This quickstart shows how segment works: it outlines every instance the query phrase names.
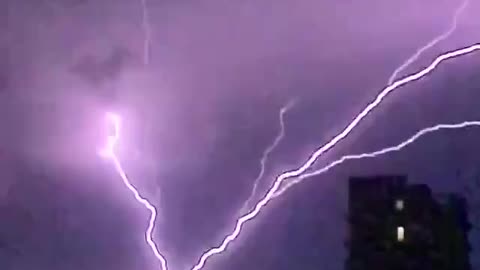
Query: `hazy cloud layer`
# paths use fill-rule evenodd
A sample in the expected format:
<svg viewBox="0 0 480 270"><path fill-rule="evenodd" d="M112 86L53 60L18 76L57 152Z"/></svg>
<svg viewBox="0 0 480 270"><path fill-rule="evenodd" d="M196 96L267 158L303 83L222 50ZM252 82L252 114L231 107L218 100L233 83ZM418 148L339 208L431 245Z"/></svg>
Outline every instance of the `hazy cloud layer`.
<svg viewBox="0 0 480 270"><path fill-rule="evenodd" d="M170 258L172 269L190 266L204 249L219 242L223 233L230 230L236 212L248 195L258 169L260 155L278 131L278 110L290 99L298 97L298 105L286 117L286 137L267 166L268 183L276 173L298 165L315 148L336 134L384 85L395 68L418 48L446 29L459 0L402 1L315 1L309 0L219 1L148 1L152 37L150 66L142 65L143 38L140 1L112 0L93 1L81 0L11 0L1 9L0 40L0 159L1 190L17 190L0 196L7 201L19 196L18 207L34 209L33 236L21 247L25 249L21 259L8 255L15 270L31 269L25 258L46 269L151 269L156 264L141 241L145 218L143 210L132 202L108 164L97 157L96 152L105 137L104 111L117 110L124 118L120 153L132 178L161 208L157 234L160 246ZM427 154L409 162L409 154L435 149L445 143L439 139L397 158L348 166L318 180L323 183L302 188L286 199L272 204L256 225L249 225L246 236L225 255L213 260L205 269L290 269L284 255L305 243L305 250L314 250L301 269L341 269L343 256L343 216L325 205L335 205L342 210L345 197L344 179L351 173L406 172L423 181L446 175L463 164L470 169L477 160L468 147L474 137L460 143L465 161L450 167L448 160L436 160ZM438 122L480 118L477 72L480 60L477 54L441 66L432 77L398 90L343 143L320 159L319 164L345 153L373 150L397 142L423 127ZM407 73L426 65L440 52L480 40L479 3L472 2L454 35L424 55ZM57 214L58 222L37 217ZM122 263L116 263L115 247L122 255ZM435 156L446 156L452 151L444 148ZM449 186L450 180L438 180L440 187ZM321 235L311 239L319 227Z"/></svg>

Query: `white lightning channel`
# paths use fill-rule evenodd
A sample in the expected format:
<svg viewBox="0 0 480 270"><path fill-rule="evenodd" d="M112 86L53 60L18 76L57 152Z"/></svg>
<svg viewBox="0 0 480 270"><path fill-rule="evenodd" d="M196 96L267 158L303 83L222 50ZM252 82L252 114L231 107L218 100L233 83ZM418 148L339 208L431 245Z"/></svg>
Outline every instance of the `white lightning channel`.
<svg viewBox="0 0 480 270"><path fill-rule="evenodd" d="M350 160L356 160L366 158L372 158L389 153L396 152L401 150L407 146L413 143L421 137L430 133L444 129L460 129L470 127L480 127L480 121L465 121L465 122L454 124L440 124L430 127L425 128L419 131L409 138L397 145L381 149L373 152L350 155L343 156L343 157L330 163L326 166L311 172L303 174L300 176L295 178L283 185L281 189L274 193L273 198L278 197L282 195L290 188L295 185L300 183L304 180L311 177L325 173L334 167L343 163Z"/></svg>
<svg viewBox="0 0 480 270"><path fill-rule="evenodd" d="M112 113L106 113L107 120L114 128L114 134L107 137L107 142L105 147L101 149L99 155L112 161L116 171L119 175L127 189L133 194L136 201L143 205L150 213L150 217L148 226L145 232L145 239L148 245L161 265L161 270L167 270L167 261L159 251L157 246L153 239L153 232L157 215L157 210L147 199L141 196L139 192L129 180L115 152L120 136L120 124L121 120L119 115Z"/></svg>
<svg viewBox="0 0 480 270"><path fill-rule="evenodd" d="M360 121L368 115L373 109L377 107L388 94L397 88L419 79L425 76L431 72L442 62L448 59L472 53L480 49L480 44L474 44L467 47L444 53L436 58L429 66L423 69L418 72L396 81L382 90L371 103L366 106L347 126L344 130L327 143L315 151L301 167L295 170L285 172L277 177L273 185L266 195L258 202L253 210L238 219L232 232L226 236L220 245L209 249L201 255L197 263L192 268L192 270L199 270L203 268L207 260L214 255L224 252L230 243L238 237L244 224L257 216L264 206L272 199L274 194L278 190L285 179L298 176L302 174L313 165L317 158L334 146L343 139L358 125Z"/></svg>
<svg viewBox="0 0 480 270"><path fill-rule="evenodd" d="M243 205L239 213L242 214L247 211L249 206L255 195L260 181L264 177L266 163L270 154L277 146L281 141L285 134L284 116L295 104L295 100L291 100L293 101L288 102L285 106L281 108L279 115L280 128L279 132L272 143L265 149L262 155L260 162L260 170L256 178L255 178L253 187L251 191L250 195Z"/></svg>
<svg viewBox="0 0 480 270"><path fill-rule="evenodd" d="M149 64L150 58L151 36L151 29L149 21L149 17L147 4L147 0L139 0L141 1L142 9L142 26L144 34L143 51L143 62L146 67Z"/></svg>
<svg viewBox="0 0 480 270"><path fill-rule="evenodd" d="M404 71L407 67L417 60L423 53L433 47L440 42L446 39L456 30L459 17L463 11L467 6L470 0L463 0L459 6L455 11L452 22L447 30L432 40L424 46L419 49L409 58L400 66L396 69L390 77L388 81L389 85L393 83L400 73Z"/></svg>

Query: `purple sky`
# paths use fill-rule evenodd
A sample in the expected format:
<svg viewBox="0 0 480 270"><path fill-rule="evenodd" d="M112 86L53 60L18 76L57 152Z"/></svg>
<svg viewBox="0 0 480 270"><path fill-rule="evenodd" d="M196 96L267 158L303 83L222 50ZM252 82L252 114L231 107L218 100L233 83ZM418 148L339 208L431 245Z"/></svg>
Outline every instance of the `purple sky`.
<svg viewBox="0 0 480 270"><path fill-rule="evenodd" d="M157 269L155 260L143 243L143 229L147 221L146 212L134 202L109 164L97 157L95 152L105 136L103 117L104 111L115 110L125 119L120 155L131 178L159 208L156 238L172 269L188 269L205 249L217 244L232 227L236 213L250 193L262 153L278 132L278 111L292 98L298 99L297 105L286 116L286 137L267 164L267 176L258 189L263 193L276 174L300 165L312 150L332 137L382 89L393 70L415 51L448 27L459 0L397 1L372 0L366 1L260 0L157 1L147 0L152 33L151 60L147 67L142 64L143 35L140 0L6 0L1 8L0 65L0 208L15 209L13 217L0 218L0 232L14 248L3 250L0 240L0 268L17 270L46 269L96 270ZM240 240L232 245L227 253L209 261L205 269L294 269L342 269L344 256L346 178L353 174L408 173L413 182L426 182L439 191L461 190L480 169L479 143L480 130L472 128L464 131L447 131L426 137L403 152L378 159L349 163L298 187L266 208L257 221L249 224ZM480 119L480 80L478 76L480 57L478 53L443 64L428 78L397 90L348 138L317 161L319 166L344 154L376 150L399 142L422 128L436 123ZM449 39L426 53L409 69L409 73L427 65L437 54L480 41L480 3L472 2L459 21L459 28ZM480 237L475 234L472 238L475 249L480 249Z"/></svg>

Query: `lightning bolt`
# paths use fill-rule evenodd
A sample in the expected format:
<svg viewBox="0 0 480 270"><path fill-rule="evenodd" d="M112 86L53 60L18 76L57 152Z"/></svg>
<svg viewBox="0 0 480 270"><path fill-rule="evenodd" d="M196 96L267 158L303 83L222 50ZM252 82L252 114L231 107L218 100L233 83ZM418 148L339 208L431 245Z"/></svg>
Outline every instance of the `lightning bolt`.
<svg viewBox="0 0 480 270"><path fill-rule="evenodd" d="M262 179L265 172L265 165L270 154L277 146L285 135L284 116L295 104L297 100L292 100L288 103L283 107L282 107L279 114L280 130L278 134L275 138L273 142L265 149L262 155L260 162L260 169L259 173L255 179L254 184L249 197L245 202L241 208L240 213L243 213L248 210L248 208L253 198L256 193L257 188L260 181Z"/></svg>
<svg viewBox="0 0 480 270"><path fill-rule="evenodd" d="M149 65L150 55L150 45L151 39L150 35L151 33L148 13L147 0L141 0L142 8L142 26L144 34L143 53L143 61L145 66Z"/></svg>
<svg viewBox="0 0 480 270"><path fill-rule="evenodd" d="M460 5L455 11L452 22L449 28L445 32L429 42L424 46L419 49L409 58L393 72L388 81L388 85L392 84L400 73L406 69L410 65L420 57L424 52L433 47L438 43L446 39L455 31L457 26L458 18L463 11L467 6L470 0L464 0Z"/></svg>
<svg viewBox="0 0 480 270"><path fill-rule="evenodd" d="M224 252L230 243L236 239L240 235L243 225L250 220L256 217L262 209L274 196L279 189L283 181L288 178L297 177L304 173L307 169L311 167L317 158L334 146L348 135L358 124L365 117L375 108L379 105L386 96L395 89L414 81L418 80L431 72L442 62L451 58L455 58L464 55L480 50L480 44L474 44L467 47L445 53L439 56L428 66L418 72L396 81L382 90L371 103L370 103L348 124L346 128L327 143L315 151L303 165L297 169L285 172L278 176L270 189L264 197L256 204L255 208L238 219L232 232L226 236L220 245L209 249L201 255L197 263L193 266L192 270L199 270L203 268L207 260L214 255Z"/></svg>
<svg viewBox="0 0 480 270"><path fill-rule="evenodd" d="M145 239L150 248L161 265L161 270L167 270L167 261L160 253L155 242L154 241L152 236L155 225L155 221L157 216L157 212L155 207L145 198L141 196L137 189L132 185L127 176L118 158L115 153L115 148L119 140L120 132L120 118L117 114L111 113L107 113L106 117L108 122L114 127L114 134L107 137L107 142L105 147L99 151L101 156L109 159L113 162L115 169L121 178L124 184L129 191L133 194L135 199L147 209L150 213L150 217L147 229L145 233Z"/></svg>
<svg viewBox="0 0 480 270"><path fill-rule="evenodd" d="M308 178L325 173L334 167L343 163L349 160L354 160L366 158L374 158L378 156L393 152L396 152L401 150L407 146L413 143L421 137L430 133L444 129L458 129L470 127L480 127L480 121L465 121L465 122L454 124L440 124L430 127L425 128L419 131L412 136L405 140L399 144L379 150L374 152L358 154L354 155L348 155L341 157L341 158L330 163L324 167L309 173L304 174L288 182L279 190L273 194L272 199L280 196L290 188L295 185L301 183L304 179Z"/></svg>

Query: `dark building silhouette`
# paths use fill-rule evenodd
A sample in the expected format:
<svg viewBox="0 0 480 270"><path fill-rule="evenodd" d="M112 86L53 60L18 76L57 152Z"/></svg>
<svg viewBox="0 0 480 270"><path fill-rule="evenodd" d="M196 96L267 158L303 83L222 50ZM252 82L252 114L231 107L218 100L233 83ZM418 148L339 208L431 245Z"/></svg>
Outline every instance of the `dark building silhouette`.
<svg viewBox="0 0 480 270"><path fill-rule="evenodd" d="M468 242L468 233L470 226L468 219L466 200L458 195L451 194L440 200L433 195L429 187L421 184L409 185L406 176L376 176L374 177L352 177L349 181L349 235L346 243L349 250L345 269L350 270L466 270L471 269L468 256L470 249Z"/></svg>

